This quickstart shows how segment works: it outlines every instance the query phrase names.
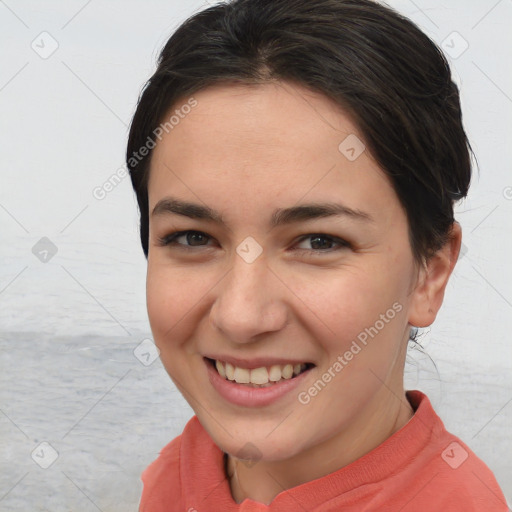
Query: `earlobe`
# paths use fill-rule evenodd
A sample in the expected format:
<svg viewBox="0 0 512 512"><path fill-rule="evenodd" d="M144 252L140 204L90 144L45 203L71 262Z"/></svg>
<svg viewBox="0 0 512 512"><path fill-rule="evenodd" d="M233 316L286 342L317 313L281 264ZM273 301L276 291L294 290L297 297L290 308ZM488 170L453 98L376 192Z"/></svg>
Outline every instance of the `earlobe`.
<svg viewBox="0 0 512 512"><path fill-rule="evenodd" d="M457 261L460 250L462 237L462 232L460 224L454 220L451 229L449 241L436 253L432 256L425 266L420 269L416 287L413 291L411 305L409 309L409 324L416 327L427 327L433 323L442 304L446 287L450 276Z"/></svg>

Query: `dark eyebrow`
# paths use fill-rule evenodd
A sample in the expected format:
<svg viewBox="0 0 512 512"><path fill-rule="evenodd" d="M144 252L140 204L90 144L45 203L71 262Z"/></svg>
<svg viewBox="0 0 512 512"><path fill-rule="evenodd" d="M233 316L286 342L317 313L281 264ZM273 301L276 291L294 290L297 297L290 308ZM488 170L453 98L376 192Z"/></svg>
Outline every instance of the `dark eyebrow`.
<svg viewBox="0 0 512 512"><path fill-rule="evenodd" d="M311 220L318 218L337 216L343 216L351 218L355 220L369 222L375 222L375 220L367 213L357 209L353 209L338 203L311 203L275 210L271 218L270 225L272 229L278 226L288 224ZM227 224L223 218L221 213L209 207L200 204L188 202L171 197L165 197L156 204L151 214L152 217L159 215L171 214L175 214L195 219L201 219L210 221L227 226Z"/></svg>

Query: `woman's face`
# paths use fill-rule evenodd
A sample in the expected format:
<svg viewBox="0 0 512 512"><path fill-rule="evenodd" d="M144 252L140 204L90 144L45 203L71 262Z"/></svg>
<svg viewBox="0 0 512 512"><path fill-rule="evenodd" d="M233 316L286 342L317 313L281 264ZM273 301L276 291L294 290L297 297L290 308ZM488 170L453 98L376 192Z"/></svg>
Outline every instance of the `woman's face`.
<svg viewBox="0 0 512 512"><path fill-rule="evenodd" d="M219 448L234 455L248 442L262 460L281 460L294 456L373 418L380 402L389 405L403 397L403 364L410 320L411 291L417 276L408 237L407 218L389 181L361 143L362 136L351 120L326 97L285 82L251 87L240 85L210 87L194 95L194 108L181 109L179 119L154 148L148 185L150 228L147 280L147 306L152 331L163 365ZM254 401L243 394L249 386L224 382L225 393L211 383L208 356L241 361L240 368L270 367L272 362L313 363L314 367L299 377L292 388L272 400L259 400L263 390L254 390ZM307 209L292 216L282 211L312 204L339 204L361 214L310 216ZM223 221L177 214L163 200L170 198L216 211ZM158 242L176 231L195 231L178 237L169 245ZM241 370L237 376L250 375Z"/></svg>

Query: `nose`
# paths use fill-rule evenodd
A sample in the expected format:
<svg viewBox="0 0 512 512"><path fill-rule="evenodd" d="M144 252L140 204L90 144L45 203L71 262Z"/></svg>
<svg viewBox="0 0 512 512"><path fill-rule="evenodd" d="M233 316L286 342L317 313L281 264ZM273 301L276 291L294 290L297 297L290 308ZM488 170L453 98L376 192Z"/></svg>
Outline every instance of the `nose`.
<svg viewBox="0 0 512 512"><path fill-rule="evenodd" d="M264 333L268 334L283 329L287 321L287 308L283 298L284 286L268 265L266 258L261 256L251 263L247 262L236 253L232 268L220 282L215 300L210 310L210 320L213 327L221 332L224 338L238 344L252 343L261 338Z"/></svg>

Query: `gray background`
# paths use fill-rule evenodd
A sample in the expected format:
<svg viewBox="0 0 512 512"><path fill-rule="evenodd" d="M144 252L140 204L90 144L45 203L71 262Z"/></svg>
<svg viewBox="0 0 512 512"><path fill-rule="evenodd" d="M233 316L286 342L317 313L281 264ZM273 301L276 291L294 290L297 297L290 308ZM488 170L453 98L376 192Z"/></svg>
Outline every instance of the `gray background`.
<svg viewBox="0 0 512 512"><path fill-rule="evenodd" d="M151 337L145 306L145 262L138 238L138 215L128 176L101 200L92 193L122 168L128 127L141 86L154 70L157 54L173 30L187 17L207 4L199 1L64 1L0 0L0 180L0 511L136 511L142 488L140 474L164 445L180 433L193 413L167 376L149 341ZM441 313L422 338L427 356L414 349L407 367L407 387L425 390L449 430L463 439L491 468L512 504L512 339L512 271L510 266L512 215L511 131L512 107L511 47L512 1L468 1L399 0L388 2L415 22L445 49L462 92L465 126L480 163L468 198L456 208L463 231L464 252L449 283Z"/></svg>

